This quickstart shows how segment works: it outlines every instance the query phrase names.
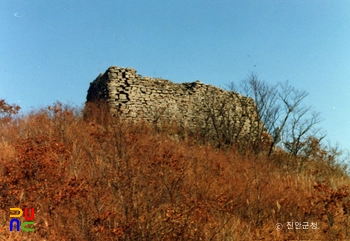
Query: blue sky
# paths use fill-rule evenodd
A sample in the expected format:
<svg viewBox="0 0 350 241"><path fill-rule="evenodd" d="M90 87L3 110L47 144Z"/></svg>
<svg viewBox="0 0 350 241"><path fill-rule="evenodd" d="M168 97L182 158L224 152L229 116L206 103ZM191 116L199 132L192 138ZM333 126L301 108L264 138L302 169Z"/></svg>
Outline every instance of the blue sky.
<svg viewBox="0 0 350 241"><path fill-rule="evenodd" d="M350 0L273 0L226 0L190 0L167 1L163 0L116 1L98 0L82 1L78 0L62 1L32 0L34 1L0 0L0 99L4 98L8 102L20 105L25 112L52 104L57 100L82 106L85 101L89 84L100 72L104 72L111 65L133 67L143 76L166 78L178 83L199 80L205 83L223 87L230 82L238 83L253 71L263 80L272 83L287 80L294 86L310 93L304 103L312 105L320 112L324 121L319 125L328 133L328 139L350 149L349 139L350 131L347 125L350 115L348 110L350 85Z"/></svg>

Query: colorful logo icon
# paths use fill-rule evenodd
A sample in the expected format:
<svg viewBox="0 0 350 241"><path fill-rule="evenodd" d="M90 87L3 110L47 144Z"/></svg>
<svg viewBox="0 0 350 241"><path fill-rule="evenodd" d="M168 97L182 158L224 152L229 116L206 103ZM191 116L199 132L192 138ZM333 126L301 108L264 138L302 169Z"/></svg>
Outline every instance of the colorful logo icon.
<svg viewBox="0 0 350 241"><path fill-rule="evenodd" d="M32 221L34 218L34 208L31 208L31 213L29 217L28 214L28 208L25 208L23 213L22 209L18 208L10 208L10 212L17 212L16 214L10 213L10 218L12 218L10 221L9 227L11 232L13 231L13 227L15 223L16 225L16 231L20 231L20 227L23 231L28 232L34 232L34 228L32 227L25 227L29 225L34 225L34 221ZM19 219L16 219L23 215L24 212L24 219L27 221L21 223Z"/></svg>

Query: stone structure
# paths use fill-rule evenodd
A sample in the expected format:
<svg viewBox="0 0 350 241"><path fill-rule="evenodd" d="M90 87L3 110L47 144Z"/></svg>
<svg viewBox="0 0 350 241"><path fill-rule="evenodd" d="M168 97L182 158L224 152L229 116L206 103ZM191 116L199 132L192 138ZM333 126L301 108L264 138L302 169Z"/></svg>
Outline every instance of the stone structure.
<svg viewBox="0 0 350 241"><path fill-rule="evenodd" d="M224 136L226 132L234 138L240 138L244 136L255 137L258 135L258 117L253 99L245 97L237 93L230 91L226 91L210 85L204 84L199 81L191 83L176 84L168 80L157 78L141 77L133 68L122 68L111 66L104 74L100 74L90 85L86 101L103 100L107 102L111 113L118 114L122 117L129 120L138 120L142 119L150 122L169 121L173 120L181 126L217 135L219 131Z"/></svg>

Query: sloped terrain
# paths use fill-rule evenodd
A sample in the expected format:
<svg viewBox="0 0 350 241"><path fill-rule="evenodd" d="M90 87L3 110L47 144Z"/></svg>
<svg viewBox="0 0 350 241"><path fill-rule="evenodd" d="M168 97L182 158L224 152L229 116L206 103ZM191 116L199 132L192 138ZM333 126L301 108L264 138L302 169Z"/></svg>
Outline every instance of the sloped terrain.
<svg viewBox="0 0 350 241"><path fill-rule="evenodd" d="M140 122L130 124L110 117L105 106L91 104L83 111L57 103L14 120L3 114L1 121L0 138L0 199L1 239L6 240L290 240L344 239L349 238L349 219L350 197L348 190L349 180L344 167L336 162L335 154L322 148L317 139L310 139L308 143L310 154L306 161L300 156L292 156L278 149L269 157L263 148L259 153L233 146L219 149L194 134L189 134L170 123L155 126ZM10 209L14 207L27 208L35 207L34 232L9 232ZM4 114L16 109L3 109Z"/></svg>

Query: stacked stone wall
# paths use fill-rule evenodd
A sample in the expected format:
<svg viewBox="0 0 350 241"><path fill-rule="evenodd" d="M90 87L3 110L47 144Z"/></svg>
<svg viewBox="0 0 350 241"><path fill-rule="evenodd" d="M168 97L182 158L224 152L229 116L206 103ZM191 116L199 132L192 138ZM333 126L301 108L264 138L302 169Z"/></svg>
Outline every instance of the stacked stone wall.
<svg viewBox="0 0 350 241"><path fill-rule="evenodd" d="M118 114L122 117L129 120L145 120L151 122L163 120L164 121L175 121L181 126L193 129L200 129L214 133L219 128L231 128L236 136L257 135L257 128L251 128L258 125L258 117L253 99L245 97L237 93L230 91L225 91L220 88L205 84L199 81L188 83L177 84L165 79L143 77L131 68L120 68L112 65L104 74L100 74L90 85L86 101L103 100L107 102L111 113Z"/></svg>

